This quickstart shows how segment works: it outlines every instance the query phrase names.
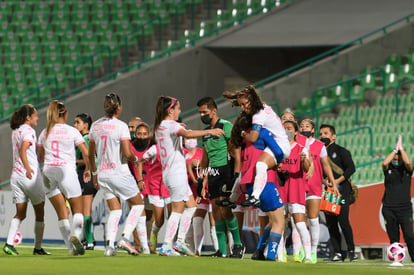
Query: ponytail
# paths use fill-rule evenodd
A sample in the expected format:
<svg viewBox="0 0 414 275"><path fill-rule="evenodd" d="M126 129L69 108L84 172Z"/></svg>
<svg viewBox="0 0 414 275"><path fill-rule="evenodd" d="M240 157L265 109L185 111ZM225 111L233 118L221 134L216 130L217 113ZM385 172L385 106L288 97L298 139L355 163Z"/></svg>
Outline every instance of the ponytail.
<svg viewBox="0 0 414 275"><path fill-rule="evenodd" d="M56 100L54 100L49 104L47 112L47 123L46 132L46 136L47 138L50 132L50 131L57 122L58 122L59 118L64 117L67 112L67 111L64 104Z"/></svg>
<svg viewBox="0 0 414 275"><path fill-rule="evenodd" d="M113 117L117 112L117 111L121 104L121 100L119 96L114 93L110 93L105 96L104 104L104 108L105 116L109 117Z"/></svg>
<svg viewBox="0 0 414 275"><path fill-rule="evenodd" d="M156 131L161 123L165 118L168 114L168 111L173 108L174 108L178 101L177 99L171 97L165 96L160 96L157 101L156 106L156 112L155 117L153 131L154 135Z"/></svg>
<svg viewBox="0 0 414 275"><path fill-rule="evenodd" d="M238 100L240 97L244 97L250 102L251 108L251 114L253 115L260 111L260 110L264 109L264 104L257 92L254 86L250 85L247 85L243 90L235 92L226 91L222 94L224 98L228 99L232 104L234 106L239 106Z"/></svg>
<svg viewBox="0 0 414 275"><path fill-rule="evenodd" d="M18 128L23 124L27 121L26 120L27 116L31 116L35 111L35 109L33 105L29 104L24 104L17 110L13 113L10 119L10 126L12 130L14 130Z"/></svg>

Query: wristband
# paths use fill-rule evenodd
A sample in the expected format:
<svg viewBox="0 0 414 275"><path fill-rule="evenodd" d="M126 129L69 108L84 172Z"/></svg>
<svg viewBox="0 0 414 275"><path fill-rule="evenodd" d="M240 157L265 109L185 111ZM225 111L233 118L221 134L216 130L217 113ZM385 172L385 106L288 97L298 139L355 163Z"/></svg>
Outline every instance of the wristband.
<svg viewBox="0 0 414 275"><path fill-rule="evenodd" d="M137 181L139 182L137 183L144 182L144 180L142 179Z"/></svg>
<svg viewBox="0 0 414 275"><path fill-rule="evenodd" d="M94 176L98 175L97 174L97 169L96 171L92 171L91 174Z"/></svg>
<svg viewBox="0 0 414 275"><path fill-rule="evenodd" d="M398 152L399 151L394 148L393 151L396 155Z"/></svg>

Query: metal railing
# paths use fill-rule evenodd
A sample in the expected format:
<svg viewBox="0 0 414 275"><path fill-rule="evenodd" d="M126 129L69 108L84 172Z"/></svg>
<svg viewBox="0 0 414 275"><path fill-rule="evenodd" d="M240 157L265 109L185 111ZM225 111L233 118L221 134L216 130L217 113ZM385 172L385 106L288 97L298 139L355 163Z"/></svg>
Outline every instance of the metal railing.
<svg viewBox="0 0 414 275"><path fill-rule="evenodd" d="M395 113L398 114L399 112L399 91L401 87L406 85L409 84L414 83L414 80L409 80L411 81L408 81L401 83L396 87L395 92Z"/></svg>

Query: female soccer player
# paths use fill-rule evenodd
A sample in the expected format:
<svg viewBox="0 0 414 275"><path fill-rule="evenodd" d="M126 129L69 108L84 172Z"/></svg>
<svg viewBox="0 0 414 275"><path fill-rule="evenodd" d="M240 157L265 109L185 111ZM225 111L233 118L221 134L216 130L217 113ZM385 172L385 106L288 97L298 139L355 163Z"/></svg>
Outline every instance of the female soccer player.
<svg viewBox="0 0 414 275"><path fill-rule="evenodd" d="M196 207L190 188L187 181L186 163L182 146L182 137L189 138L194 138L206 135L220 136L224 134L223 130L219 129L212 129L197 131L186 130L182 125L176 122L181 112L180 103L177 99L171 97L159 96L156 106L156 112L153 131L154 131L157 145L161 158L162 172L164 183L169 190L171 196L172 212L168 220L166 227L166 234L163 245L160 250L160 255L171 256L178 256L179 254L175 253L172 248L172 241L176 233L180 219L182 228L189 226L192 217ZM186 211L183 210L186 206Z"/></svg>
<svg viewBox="0 0 414 275"><path fill-rule="evenodd" d="M132 175L129 170L127 163L121 160L121 155L131 161L138 162L139 159L131 152L130 141L130 135L127 124L118 119L122 112L122 105L120 97L113 92L105 96L104 103L104 108L105 116L99 119L92 124L90 133L89 156L94 178L94 184L97 186L99 181L99 188L103 190L105 199L110 210L106 228L106 249L104 253L105 256L115 256L116 252L114 244L118 228L119 221L122 213L120 200L127 200L130 207L130 210L126 220L121 240L117 245L132 255L138 255L138 253L129 242L132 232L136 227L144 207L137 185ZM95 164L95 152L97 156L97 168Z"/></svg>
<svg viewBox="0 0 414 275"><path fill-rule="evenodd" d="M233 93L224 91L223 96L228 99L232 100L233 104L239 106L243 112L252 116L252 128L250 132L242 132L242 137L252 143L258 139L261 128L266 128L272 135L276 142L276 146L272 147L267 146L256 163L256 174L254 182L253 191L248 200L247 200L241 204L244 206L258 205L260 195L266 185L267 179L267 169L272 168L279 164L290 155L290 148L288 139L279 117L276 114L271 107L262 102L254 87L250 85L241 91Z"/></svg>
<svg viewBox="0 0 414 275"><path fill-rule="evenodd" d="M16 207L16 214L10 224L6 242L3 251L10 255L19 255L19 253L13 245L16 234L18 232L21 222L25 219L27 210L27 203L29 198L33 206L35 213L35 247L33 251L33 255L50 255L50 253L45 251L41 246L44 228L44 202L45 194L43 188L43 182L36 153L36 135L35 131L32 127L37 125L38 117L36 109L31 104L26 104L21 106L18 110L14 112L10 120L10 125L12 132L13 169L10 182Z"/></svg>
<svg viewBox="0 0 414 275"><path fill-rule="evenodd" d="M82 153L79 148L76 148L76 163L77 167L78 179L81 185L82 192L84 224L84 230L85 246L86 250L94 250L93 224L91 215L92 211L92 205L93 199L97 192L97 190L94 186L92 181L86 182L83 181L83 173L85 169L85 161L82 157ZM92 124L92 120L91 116L85 113L81 113L75 117L74 126L81 134L83 136L86 146L89 147L89 134L90 128Z"/></svg>
<svg viewBox="0 0 414 275"><path fill-rule="evenodd" d="M90 172L90 166L88 156L88 151L84 140L78 130L66 124L68 116L68 113L64 104L54 99L49 105L47 112L47 127L41 133L39 137L39 152L40 160L44 162L44 182L46 194L56 211L58 217L60 230L66 245L69 249L69 255L84 255L84 248L79 239L83 230L83 212L82 193L76 170L76 158L75 145L81 150L83 158L85 161L85 170L83 174L83 178L85 182L89 182L91 177ZM73 216L72 233L71 232L65 198L69 201Z"/></svg>

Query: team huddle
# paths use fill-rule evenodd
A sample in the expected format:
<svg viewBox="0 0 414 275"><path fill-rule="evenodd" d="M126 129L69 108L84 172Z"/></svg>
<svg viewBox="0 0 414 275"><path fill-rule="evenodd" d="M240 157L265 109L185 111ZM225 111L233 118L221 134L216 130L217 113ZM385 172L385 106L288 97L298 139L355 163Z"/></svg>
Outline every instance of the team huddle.
<svg viewBox="0 0 414 275"><path fill-rule="evenodd" d="M251 259L288 261L285 247L287 220L292 218L293 261L313 264L317 263L317 249L319 241L319 209L324 185L338 196L340 180L335 179L328 160L327 146L333 141L328 138L336 133L332 125L320 126L321 141L315 139L315 123L308 118L298 124L292 112L284 112L280 118L260 97L252 85L240 91L223 93L224 97L240 108L241 112L233 124L218 117L215 99L208 97L200 99L197 104L201 119L206 126L205 130L188 130L178 121L181 112L179 99L163 96L158 98L152 133L149 125L137 118L134 125L128 129L128 125L119 119L122 112L122 103L118 95L112 93L105 96L103 117L94 122L85 114L77 115L74 127L67 125L68 112L63 102L51 101L47 111L47 126L37 138L33 127L37 125L38 116L34 106L24 105L12 115L11 121L13 150L13 171L10 181L16 205L16 215L11 221L4 252L11 255L20 255L12 243L26 214L29 199L35 210L35 247L32 254L49 255L42 247L44 224L44 203L46 195L56 211L59 228L70 255L83 255L86 250L94 248L91 211L93 197L99 189L106 200L109 213L105 230L105 256L116 256L117 248L125 250L132 255L155 253L164 256L200 256L204 237L204 219L208 216L210 223L210 234L215 250L213 257L243 258L246 249L241 240L244 208L250 207L257 209L260 223L260 239ZM120 239L116 239L122 211L121 200L128 202L129 210ZM166 228L162 245L157 251L158 235L162 225ZM353 242L348 243L349 258L355 260ZM70 225L67 201L73 218ZM197 147L197 138L201 139L201 148ZM133 235L135 246L130 243Z"/></svg>

